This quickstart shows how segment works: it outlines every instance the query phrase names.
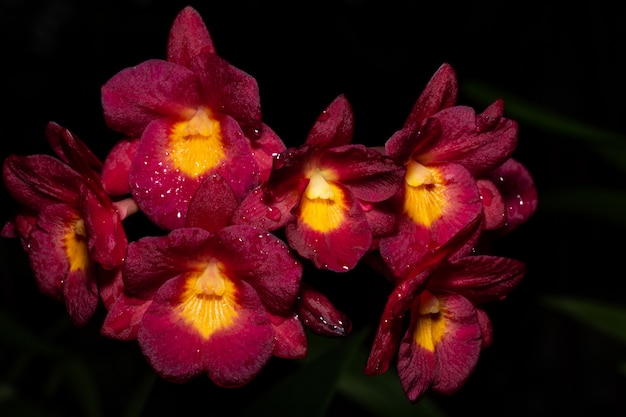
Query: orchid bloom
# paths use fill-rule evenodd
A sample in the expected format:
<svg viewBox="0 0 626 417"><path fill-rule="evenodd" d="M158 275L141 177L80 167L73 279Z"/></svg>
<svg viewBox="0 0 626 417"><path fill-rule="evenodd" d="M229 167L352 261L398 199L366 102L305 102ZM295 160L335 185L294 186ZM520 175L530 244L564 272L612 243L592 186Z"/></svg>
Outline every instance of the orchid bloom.
<svg viewBox="0 0 626 417"><path fill-rule="evenodd" d="M205 178L216 173L227 180L240 199L269 174L273 155L286 148L277 135L261 121L260 99L256 79L231 65L217 54L205 24L195 9L186 6L179 14L171 27L167 49L167 60L151 59L117 73L102 86L102 103L106 122L109 127L126 135L125 141L138 139L137 146L117 146L107 160L122 166L128 166L128 179L114 177L112 187L121 192L125 191L125 180L139 207L157 226L169 230L183 226L190 199Z"/></svg>
<svg viewBox="0 0 626 417"><path fill-rule="evenodd" d="M525 265L515 259L484 255L458 257L437 263L434 267L423 269L399 283L388 299L365 370L368 375L378 374L386 371L397 352L397 366L402 388L410 401L417 402L429 389L442 394L451 394L457 391L467 380L476 366L481 350L492 343L492 327L483 305L489 302L502 299L518 284L525 274ZM404 316L408 313L410 317L408 327L404 328Z"/></svg>
<svg viewBox="0 0 626 417"><path fill-rule="evenodd" d="M111 270L121 267L126 251L127 241L121 218L127 214L128 205L112 202L100 183L98 170L102 164L79 138L56 123L51 122L47 125L46 134L49 142L59 159L48 155L10 156L3 163L3 180L9 192L21 205L21 209L12 222L13 236L22 239L39 288L46 295L65 304L72 321L77 326L84 326L95 312L98 302L97 273L99 269ZM11 237L10 226L5 226L3 235Z"/></svg>
<svg viewBox="0 0 626 417"><path fill-rule="evenodd" d="M454 105L458 92L456 76L449 64L444 64L435 73L416 102L403 127L385 143L385 153L406 167L403 189L393 198L398 215L397 233L381 237L379 244L380 254L397 277L404 276L421 262L428 251L450 239L474 219L485 216L483 203L477 179L490 173L509 158L517 143L517 124L512 120L502 117L502 101L498 100L478 116L470 107ZM501 220L504 213L504 207L502 203L499 215Z"/></svg>
<svg viewBox="0 0 626 417"><path fill-rule="evenodd" d="M156 371L166 379L181 382L205 372L218 386L231 387L245 384L259 372L272 355L293 358L303 357L307 350L304 330L297 316L295 304L299 295L302 267L285 243L268 232L250 225L230 226L229 221L238 201L227 180L213 174L203 182L191 202L185 226L160 237L144 237L130 244L121 276L115 276L108 287L107 314L102 330L103 334L123 340L136 339L145 355Z"/></svg>
<svg viewBox="0 0 626 417"><path fill-rule="evenodd" d="M284 243L269 233L252 226L227 226L214 234L200 228L179 228L164 236L142 238L130 244L123 272L123 278L128 291L143 299L151 299L138 325L137 340L144 354L157 373L171 381L184 382L204 372L219 386L234 387L247 383L260 371L274 352L276 335L272 323L272 316L291 318L290 313L298 293L302 269L300 263L292 256Z"/></svg>
<svg viewBox="0 0 626 417"><path fill-rule="evenodd" d="M379 152L351 142L353 131L353 116L351 107L345 96L340 95L321 113L309 133L303 146L296 149L289 149L277 156L268 181L260 185L242 202L233 220L236 224L253 224L268 230L274 230L284 226L287 241L301 256L310 260L319 268L340 272L351 270L372 246L373 225L369 221L366 213L372 203L384 201L400 190L404 168Z"/></svg>

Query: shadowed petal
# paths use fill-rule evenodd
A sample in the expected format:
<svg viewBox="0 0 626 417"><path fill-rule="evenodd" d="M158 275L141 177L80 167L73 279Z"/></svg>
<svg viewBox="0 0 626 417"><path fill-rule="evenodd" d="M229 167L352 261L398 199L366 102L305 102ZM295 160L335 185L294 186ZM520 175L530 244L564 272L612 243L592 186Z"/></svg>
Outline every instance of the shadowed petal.
<svg viewBox="0 0 626 417"><path fill-rule="evenodd" d="M85 325L94 314L98 303L98 295L94 261L90 258L85 224L78 211L70 206L56 203L41 210L37 223L30 236L30 248L28 252L31 266L41 292L52 298L65 303L67 310L74 325L81 327Z"/></svg>

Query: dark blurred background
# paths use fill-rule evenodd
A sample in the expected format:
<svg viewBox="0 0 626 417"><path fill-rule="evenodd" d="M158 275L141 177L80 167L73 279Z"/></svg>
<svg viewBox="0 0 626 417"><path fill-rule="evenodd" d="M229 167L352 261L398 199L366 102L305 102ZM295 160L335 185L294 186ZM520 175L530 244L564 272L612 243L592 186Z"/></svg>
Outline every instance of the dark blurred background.
<svg viewBox="0 0 626 417"><path fill-rule="evenodd" d="M354 143L382 144L404 121L427 81L441 64L448 61L457 71L461 92L458 102L483 110L486 98L465 87L483 85L527 103L541 115L556 114L567 120L621 135L625 134L625 13L617 3L585 2L574 4L481 1L460 3L404 1L306 1L287 3L256 1L46 1L0 0L0 30L2 78L1 155L51 153L43 134L47 121L54 121L72 130L102 158L119 137L104 126L100 104L100 86L118 71L151 58L164 58L169 27L178 12L189 3L201 13L220 55L258 80L264 119L289 146L301 144L320 111L339 94L345 94L353 106L356 121ZM519 145L514 156L532 172L539 194L539 209L533 218L493 247L500 254L525 261L529 270L521 285L505 300L488 307L494 328L494 345L483 352L477 368L467 384L453 397L428 396L449 417L477 413L486 416L626 416L626 373L619 369L626 360L625 345L608 334L547 306L541 301L547 296L579 296L623 308L626 304L623 286L624 223L572 207L555 197L563 188L623 189L625 164L609 164L594 144L521 118ZM133 373L150 374L135 344L112 341L98 335L98 323L81 330L68 328L64 308L39 295L18 241L0 240L0 310L20 326L87 359L88 369L97 382L102 415L121 416L119 409L137 381ZM33 409L50 416L83 415L86 399L51 376L67 363L52 364L48 356L27 355L10 343L11 331L4 331L0 352L0 409L16 397L33 405ZM154 380L142 415L153 416L197 408L201 415L222 415L211 409L212 395L233 400L233 408L276 374L289 371L289 364L271 362L256 382L238 391L218 390L202 379L181 387ZM376 323L386 287L376 288L378 278L363 269L344 276L331 275L325 285L338 305L352 316L356 330ZM339 395L334 398L327 415L368 416L368 410ZM15 207L5 188L1 188L0 223L7 221ZM582 204L607 208L612 201L586 201Z"/></svg>

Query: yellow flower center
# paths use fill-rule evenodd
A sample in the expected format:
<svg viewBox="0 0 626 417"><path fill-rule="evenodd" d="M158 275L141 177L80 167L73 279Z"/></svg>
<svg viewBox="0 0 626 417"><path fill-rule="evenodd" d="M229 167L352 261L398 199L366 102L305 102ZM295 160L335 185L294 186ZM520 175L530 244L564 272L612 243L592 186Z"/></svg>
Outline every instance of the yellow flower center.
<svg viewBox="0 0 626 417"><path fill-rule="evenodd" d="M177 311L180 317L198 331L206 340L215 332L232 324L237 315L237 309L238 305L235 285L225 272L222 264L212 259L202 270L187 273L184 277L186 281L180 304Z"/></svg>
<svg viewBox="0 0 626 417"><path fill-rule="evenodd" d="M404 211L414 222L428 227L442 215L444 202L443 187L440 183L439 175L436 168L429 168L413 160L411 160L407 165L407 172L405 176L405 188Z"/></svg>
<svg viewBox="0 0 626 417"><path fill-rule="evenodd" d="M91 261L87 240L87 234L83 218L77 218L74 222L69 225L63 240L65 250L69 264L69 271L83 270L87 269Z"/></svg>
<svg viewBox="0 0 626 417"><path fill-rule="evenodd" d="M336 175L330 170L323 170L316 168L308 173L309 182L302 198L300 205L300 216L303 222L314 230L324 233L339 227L345 219L346 213L346 205L344 199L344 193L332 180L336 179Z"/></svg>
<svg viewBox="0 0 626 417"><path fill-rule="evenodd" d="M419 314L413 334L413 338L415 343L432 352L443 337L446 329L446 323L443 314L442 307L438 299L428 291L424 291L420 296L417 312Z"/></svg>
<svg viewBox="0 0 626 417"><path fill-rule="evenodd" d="M217 165L225 156L221 132L221 127L219 121L212 117L210 110L205 108L200 108L189 120L176 123L172 128L169 139L169 156L175 169L179 170L193 178L200 176Z"/></svg>

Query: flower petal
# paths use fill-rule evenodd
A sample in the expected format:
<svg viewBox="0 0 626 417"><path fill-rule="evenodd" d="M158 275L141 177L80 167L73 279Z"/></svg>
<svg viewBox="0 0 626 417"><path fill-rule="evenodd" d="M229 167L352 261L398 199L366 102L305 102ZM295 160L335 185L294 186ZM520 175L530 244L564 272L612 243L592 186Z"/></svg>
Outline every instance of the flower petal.
<svg viewBox="0 0 626 417"><path fill-rule="evenodd" d="M129 176L129 171L139 144L139 139L125 139L117 142L108 153L105 159L101 175L102 186L107 193L112 196L120 196L130 193Z"/></svg>
<svg viewBox="0 0 626 417"><path fill-rule="evenodd" d="M339 95L327 106L317 118L306 139L304 144L323 149L349 144L352 140L354 128L354 120L351 106L345 95Z"/></svg>
<svg viewBox="0 0 626 417"><path fill-rule="evenodd" d="M191 109L196 109L201 103L200 85L197 77L191 70L181 65L156 59L150 59L136 66L123 69L107 81L101 88L101 98L106 124L112 129L131 137L140 137L143 131L150 122L160 117L187 115Z"/></svg>
<svg viewBox="0 0 626 417"><path fill-rule="evenodd" d="M292 359L300 359L305 357L308 351L308 347L305 330L297 314L293 313L286 316L278 315L269 312L267 313L274 331L274 348L273 355L281 358Z"/></svg>
<svg viewBox="0 0 626 417"><path fill-rule="evenodd" d="M90 258L84 222L78 211L70 206L61 204L55 204L42 209L37 220L36 226L30 235L30 248L28 252L31 267L36 278L38 287L42 293L58 301L64 302L73 324L82 328L94 314L98 303L98 295L94 261Z"/></svg>
<svg viewBox="0 0 626 417"><path fill-rule="evenodd" d="M372 240L372 232L359 202L353 198L349 190L341 184L329 182L334 198L308 198L305 194L302 198L295 214L296 221L288 223L285 228L285 234L290 246L302 256L312 261L318 268L327 269L337 272L345 272L353 269L370 247Z"/></svg>
<svg viewBox="0 0 626 417"><path fill-rule="evenodd" d="M403 201L399 202L402 206L403 215L399 219L398 234L381 238L379 244L380 252L396 276L403 277L422 260L431 247L441 245L482 215L482 206L474 178L462 166L453 164L445 164L427 168L433 179L431 183L414 186L406 183Z"/></svg>
<svg viewBox="0 0 626 417"><path fill-rule="evenodd" d="M489 107L483 114L476 114L472 107L462 106L456 106L445 109L433 116L440 122L441 128L440 140L429 150L430 163L447 162L454 162L463 165L475 176L481 176L492 171L499 166L510 157L517 145L518 137L518 126L516 121L503 117L501 111L492 114Z"/></svg>
<svg viewBox="0 0 626 417"><path fill-rule="evenodd" d="M523 262L511 258L485 255L474 255L451 260L439 269L428 286L435 291L451 291L462 295L477 305L504 298L511 290L517 286L525 274L526 268Z"/></svg>
<svg viewBox="0 0 626 417"><path fill-rule="evenodd" d="M168 123L164 120L155 121L145 130L129 173L129 179L133 196L139 206L149 219L162 228L171 230L183 226L190 201L204 179L213 174L218 174L226 180L238 198L245 196L258 184L258 167L247 142L235 121L228 116L201 122L210 124L207 131L200 134L185 133L189 122Z"/></svg>
<svg viewBox="0 0 626 417"><path fill-rule="evenodd" d="M231 117L236 120L247 137L252 138L258 137L262 126L261 117L260 95L256 79L247 73L237 68L216 54L212 53L206 53L191 58L190 67L200 79L203 99L203 104L215 111Z"/></svg>
<svg viewBox="0 0 626 417"><path fill-rule="evenodd" d="M506 218L504 199L503 198L493 182L488 180L478 179L477 184L483 208L483 228L486 230L492 230L500 228L505 224Z"/></svg>
<svg viewBox="0 0 626 417"><path fill-rule="evenodd" d="M424 119L431 116L439 111L452 106L456 103L458 92L458 84L456 74L454 70L450 64L444 62L437 70L431 78L415 103L407 119L404 124L403 128L418 129Z"/></svg>
<svg viewBox="0 0 626 417"><path fill-rule="evenodd" d="M83 200L83 215L88 234L90 255L97 262L105 269L112 269L121 265L126 255L128 241L122 221L118 213L113 206L104 204L97 196L85 187L82 192Z"/></svg>
<svg viewBox="0 0 626 417"><path fill-rule="evenodd" d="M492 180L500 191L504 198L507 210L506 217L506 225L497 233L505 234L515 229L533 215L537 209L538 201L537 190L533 179L530 173L525 166L518 161L511 158L495 170L491 175Z"/></svg>
<svg viewBox="0 0 626 417"><path fill-rule="evenodd" d="M347 187L356 198L369 202L378 202L388 199L401 189L406 170L404 166L399 164L390 158L373 149L367 148L362 145L345 145L328 149L321 153L319 165L327 169L332 169L340 182Z"/></svg>
<svg viewBox="0 0 626 417"><path fill-rule="evenodd" d="M211 232L215 232L229 225L234 212L238 205L238 200L232 189L224 179L217 174L213 174L204 179L200 186L193 196L186 216L185 227L200 227Z"/></svg>
<svg viewBox="0 0 626 417"><path fill-rule="evenodd" d="M152 303L144 315L138 334L138 341L144 354L157 373L168 381L185 382L205 371L218 386L227 387L241 386L250 381L262 368L270 358L274 347L272 328L260 300L253 289L243 281L230 281L221 302L195 293L187 278L182 276L165 283L158 291Z"/></svg>
<svg viewBox="0 0 626 417"><path fill-rule="evenodd" d="M302 266L285 243L280 239L268 232L253 226L241 225L225 227L215 234L219 242L216 249L215 256L219 258L227 270L249 283L259 295L263 303L271 312L285 315L291 311L299 292L302 273Z"/></svg>
<svg viewBox="0 0 626 417"><path fill-rule="evenodd" d="M482 346L481 335L474 307L470 302L458 295L436 295L437 309L436 313L420 312L420 302L412 309L410 326L401 343L398 355L398 371L403 388L409 399L414 402L420 399L430 387L439 393L451 394L461 387L474 369Z"/></svg>
<svg viewBox="0 0 626 417"><path fill-rule="evenodd" d="M37 211L51 204L62 203L78 206L80 200L79 191L82 180L81 176L66 164L51 156L45 155L33 155L25 156L9 155L3 162L3 179L6 187L10 194L18 203Z"/></svg>
<svg viewBox="0 0 626 417"><path fill-rule="evenodd" d="M202 53L214 53L215 49L211 37L201 16L192 6L186 6L181 10L172 23L167 44L167 60L180 65L188 67L192 58Z"/></svg>

